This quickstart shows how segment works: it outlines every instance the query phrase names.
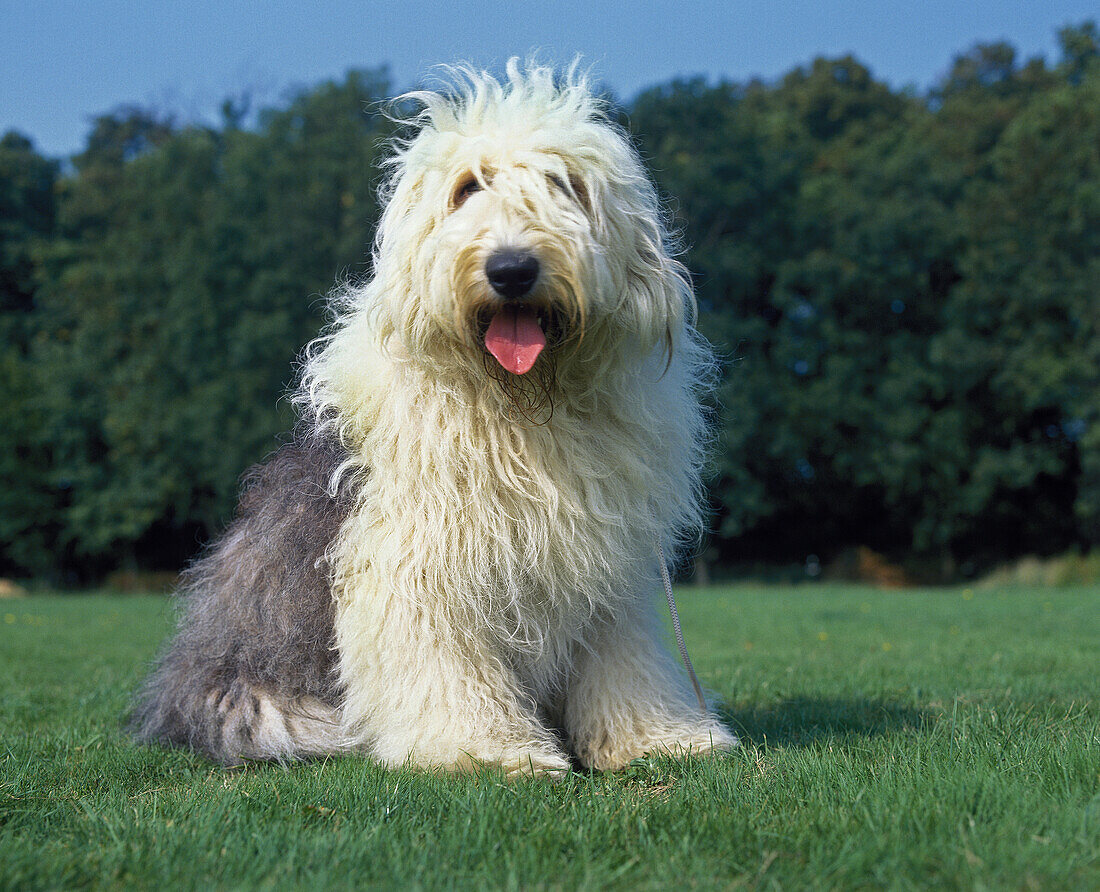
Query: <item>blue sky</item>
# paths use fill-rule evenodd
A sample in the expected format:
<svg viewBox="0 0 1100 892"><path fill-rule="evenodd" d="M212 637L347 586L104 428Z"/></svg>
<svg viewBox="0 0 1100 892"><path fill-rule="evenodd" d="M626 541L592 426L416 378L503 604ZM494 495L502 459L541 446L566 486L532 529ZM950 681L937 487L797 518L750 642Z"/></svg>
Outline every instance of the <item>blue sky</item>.
<svg viewBox="0 0 1100 892"><path fill-rule="evenodd" d="M1009 40L1023 56L1057 57L1057 29L1100 17L1097 0L908 0L904 2L769 0L670 3L635 0L441 2L377 0L310 2L214 0L0 0L0 130L17 129L32 137L43 152L59 157L80 150L92 115L131 102L174 112L183 119L216 120L215 110L225 96L248 89L263 104L276 104L289 88L341 76L349 68L389 64L396 88L410 88L437 63L467 59L487 66L538 48L544 58L567 61L579 52L608 86L626 100L645 87L681 75L703 74L713 79L774 78L818 55L853 53L893 86L929 87L947 70L954 55L981 41Z"/></svg>

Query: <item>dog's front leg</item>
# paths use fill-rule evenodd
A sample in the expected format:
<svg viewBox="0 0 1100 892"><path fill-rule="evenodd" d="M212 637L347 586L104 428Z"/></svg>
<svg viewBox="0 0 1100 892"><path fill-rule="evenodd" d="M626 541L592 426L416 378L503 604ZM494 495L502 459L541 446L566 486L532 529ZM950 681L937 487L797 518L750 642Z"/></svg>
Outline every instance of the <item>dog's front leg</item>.
<svg viewBox="0 0 1100 892"><path fill-rule="evenodd" d="M580 652L566 695L564 722L571 748L584 765L598 769L618 769L646 753L698 755L737 747L739 741L712 713L703 714L682 670L662 643L656 614L649 605L638 604L612 619L601 622L589 650Z"/></svg>
<svg viewBox="0 0 1100 892"><path fill-rule="evenodd" d="M394 767L410 764L420 767L467 771L490 765L502 768L508 776L526 774L565 774L570 764L553 734L541 725L512 673L496 653L469 630L460 634L450 623L445 612L424 606L430 599L411 600L390 595L372 596L361 591L356 598L345 598L338 608L337 635L341 674L346 687L344 718L347 729L382 763Z"/></svg>

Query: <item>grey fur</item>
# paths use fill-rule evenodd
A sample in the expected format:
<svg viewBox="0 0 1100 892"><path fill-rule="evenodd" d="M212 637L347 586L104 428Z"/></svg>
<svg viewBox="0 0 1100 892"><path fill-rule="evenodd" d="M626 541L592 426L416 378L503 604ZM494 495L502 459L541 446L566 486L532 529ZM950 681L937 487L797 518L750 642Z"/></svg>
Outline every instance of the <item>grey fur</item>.
<svg viewBox="0 0 1100 892"><path fill-rule="evenodd" d="M267 462L247 472L236 518L210 550L187 571L180 595L185 599L178 631L139 694L130 727L138 740L190 747L224 763L235 764L243 758L279 758L301 752L303 747L284 744L334 720L342 696L335 670L334 607L324 556L354 502L350 483L345 483L335 498L329 492L330 479L346 456L334 445L305 441L283 446Z"/></svg>

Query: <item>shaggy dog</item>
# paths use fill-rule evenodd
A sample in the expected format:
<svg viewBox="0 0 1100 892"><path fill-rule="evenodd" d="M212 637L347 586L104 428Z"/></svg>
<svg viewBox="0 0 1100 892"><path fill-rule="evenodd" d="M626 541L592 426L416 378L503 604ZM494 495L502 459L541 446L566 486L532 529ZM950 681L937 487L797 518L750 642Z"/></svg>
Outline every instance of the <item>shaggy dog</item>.
<svg viewBox="0 0 1100 892"><path fill-rule="evenodd" d="M359 750L386 764L455 769L498 766L508 774L562 772L573 757L585 767L615 769L646 753L700 754L736 745L736 738L709 712L701 712L683 671L666 650L652 594L660 586L658 557L691 542L701 528L700 468L706 427L698 396L713 359L692 326L694 301L685 271L672 256L656 193L633 147L573 69L561 80L548 68L511 61L505 80L462 69L447 93L410 93L422 109L393 155L370 280L337 296L335 325L309 349L299 394L306 432L247 477L238 517L211 551L190 570L181 627L141 694L133 721L138 738L192 747L226 763Z"/></svg>

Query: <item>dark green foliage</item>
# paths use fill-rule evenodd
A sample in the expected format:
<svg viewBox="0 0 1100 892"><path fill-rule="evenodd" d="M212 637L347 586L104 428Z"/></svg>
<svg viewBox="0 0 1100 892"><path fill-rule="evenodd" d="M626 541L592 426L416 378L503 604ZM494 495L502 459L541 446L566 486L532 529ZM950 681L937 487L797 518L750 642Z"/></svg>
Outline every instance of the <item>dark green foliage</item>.
<svg viewBox="0 0 1100 892"><path fill-rule="evenodd" d="M383 76L353 72L343 83L324 84L265 116L254 133L227 124L224 129L178 128L131 110L97 120L87 151L76 159L76 174L65 181L60 204L60 232L44 265L50 275L41 292L34 358L39 380L40 436L50 445L55 541L23 563L31 570L49 570L51 557L84 572L137 563L180 564L231 515L240 473L274 447L274 435L291 427L292 416L282 396L293 375L292 359L321 325L321 298L342 275L365 272L376 205L377 157L390 125L370 108L390 90Z"/></svg>
<svg viewBox="0 0 1100 892"><path fill-rule="evenodd" d="M1097 91L1100 87L1094 27L1063 31L1065 60L1054 70L1036 61L1020 67L1010 46L981 46L961 58L929 100L892 93L851 58L816 62L772 87L679 83L640 96L631 117L663 189L674 195L702 305L704 328L730 360L719 398L721 443L712 490L717 514L717 543L728 560L791 559L862 543L890 552L936 558L945 572L1031 551L1049 552L1098 542L1097 443L1098 246Z"/></svg>
<svg viewBox="0 0 1100 892"><path fill-rule="evenodd" d="M726 561L797 560L861 545L917 558L946 576L1028 552L1051 553L1100 543L1100 62L1096 25L1063 29L1061 62L1019 61L1012 47L994 43L965 52L929 96L893 91L853 58L815 61L771 85L678 81L646 91L624 110L684 237L700 300L701 326L727 360L716 407L719 426L712 490L717 554ZM0 413L0 572L95 574L121 565L177 566L229 517L240 472L268 452L293 420L282 394L294 375L292 359L319 329L321 297L342 279L367 273L381 145L393 130L375 103L391 91L384 73L356 73L299 94L246 128L247 101L226 101L220 128L183 127L132 108L99 118L67 176L15 134L0 144L0 381L7 394Z"/></svg>
<svg viewBox="0 0 1100 892"><path fill-rule="evenodd" d="M0 574L33 566L48 544L51 509L48 480L48 453L39 435L43 417L36 395L36 372L28 354L38 320L36 297L39 289L41 254L55 232L56 212L55 187L59 165L38 155L29 139L11 131L0 138L0 395Z"/></svg>
<svg viewBox="0 0 1100 892"><path fill-rule="evenodd" d="M58 163L43 158L36 153L30 140L15 132L7 132L0 140L0 312L5 331L5 342L23 346L21 337L10 335L10 330L18 327L18 314L28 315L33 310L36 285L34 248L36 241L49 237L54 230L56 208L53 188L58 174Z"/></svg>

